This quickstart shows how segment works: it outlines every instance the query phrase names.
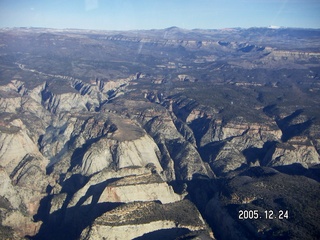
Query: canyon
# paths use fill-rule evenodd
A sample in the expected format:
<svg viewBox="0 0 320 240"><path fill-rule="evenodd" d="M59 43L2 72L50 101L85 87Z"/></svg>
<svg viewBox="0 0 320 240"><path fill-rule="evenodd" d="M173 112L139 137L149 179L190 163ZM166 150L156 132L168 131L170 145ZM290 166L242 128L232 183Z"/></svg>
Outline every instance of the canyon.
<svg viewBox="0 0 320 240"><path fill-rule="evenodd" d="M31 28L0 29L0 224L0 236L4 239L261 239L313 239L320 234L319 216L320 146L320 31L315 29L271 29L187 30L173 27L159 30L122 31L66 30ZM289 212L288 219L266 219L263 213L270 210L276 212L281 210ZM240 210L259 210L259 219L239 219Z"/></svg>

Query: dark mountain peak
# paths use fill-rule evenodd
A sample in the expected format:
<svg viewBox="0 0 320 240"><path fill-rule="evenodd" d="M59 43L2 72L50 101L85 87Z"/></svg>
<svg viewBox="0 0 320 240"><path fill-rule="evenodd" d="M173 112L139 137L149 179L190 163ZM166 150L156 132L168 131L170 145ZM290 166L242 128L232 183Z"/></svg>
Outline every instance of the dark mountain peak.
<svg viewBox="0 0 320 240"><path fill-rule="evenodd" d="M182 30L182 29L176 26L173 26L168 28L164 29L167 31L178 31Z"/></svg>

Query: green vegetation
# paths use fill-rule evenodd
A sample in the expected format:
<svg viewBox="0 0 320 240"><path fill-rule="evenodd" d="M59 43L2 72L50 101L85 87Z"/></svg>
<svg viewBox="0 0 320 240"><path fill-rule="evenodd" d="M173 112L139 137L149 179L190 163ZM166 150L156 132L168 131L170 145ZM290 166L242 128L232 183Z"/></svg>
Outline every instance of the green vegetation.
<svg viewBox="0 0 320 240"><path fill-rule="evenodd" d="M139 202L126 204L121 206L98 218L96 221L97 224L102 224L114 226L125 225L144 224L149 223L154 221L165 220L176 222L180 225L189 225L199 227L203 226L203 224L198 217L198 211L194 205L190 201L186 200L183 200L178 202L166 204L162 204L154 202ZM122 215L121 219L118 218ZM122 214L125 212L127 214Z"/></svg>
<svg viewBox="0 0 320 240"><path fill-rule="evenodd" d="M151 221L170 220L176 224L203 227L197 207L216 231L236 232L238 227L249 239L284 238L285 239L319 236L319 171L313 166L308 169L297 163L308 154L306 164L318 163L320 133L320 30L279 29L181 30L178 29L152 30L153 31L99 32L50 30L50 29L0 30L0 133L14 134L21 129L9 125L13 119L20 118L24 125L23 128L40 152L50 163L46 175L34 176L35 182L48 185L44 199L41 192L39 212L33 217L43 223L35 240L52 233L54 239L77 239L83 229L93 224L122 226L127 224L143 224ZM100 167L105 170L115 170L121 154L129 155L137 149L118 149L119 141L131 141L148 133L160 150L155 150L165 177L155 174L154 164L147 164L150 175L134 175L141 166L128 166L130 174L111 183L113 171L108 179L93 186ZM97 203L103 190L109 185L110 187L163 182L166 179L198 207L187 200L163 205L157 202ZM290 220L238 222L238 209L289 210ZM280 157L284 148L284 155L297 159L284 160L293 166L251 167L254 164L266 165ZM94 159L96 147L110 149L112 157L99 155L102 163L88 162ZM1 216L10 208L10 202L0 197ZM6 98L17 97L19 109L15 110L9 106ZM82 176L85 164L91 167L97 175ZM12 230L0 225L0 236L9 236ZM21 172L28 179L38 168ZM20 161L12 176L23 168L23 159L14 159ZM19 211L26 216L29 214L25 205L20 205ZM54 196L63 196L57 207ZM70 207L71 201L81 198L75 206ZM97 141L109 139L99 146Z"/></svg>

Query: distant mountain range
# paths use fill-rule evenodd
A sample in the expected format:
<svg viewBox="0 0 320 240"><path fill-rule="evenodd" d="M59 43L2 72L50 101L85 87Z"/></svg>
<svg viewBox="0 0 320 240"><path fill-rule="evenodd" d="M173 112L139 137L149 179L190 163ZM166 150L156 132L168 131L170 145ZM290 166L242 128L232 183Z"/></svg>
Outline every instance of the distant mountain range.
<svg viewBox="0 0 320 240"><path fill-rule="evenodd" d="M226 239L316 239L320 234L319 210L320 151L320 29L264 28L206 30L202 29L189 30L173 27L165 29L126 31L105 31L72 29L0 28L0 238L7 239Z"/></svg>

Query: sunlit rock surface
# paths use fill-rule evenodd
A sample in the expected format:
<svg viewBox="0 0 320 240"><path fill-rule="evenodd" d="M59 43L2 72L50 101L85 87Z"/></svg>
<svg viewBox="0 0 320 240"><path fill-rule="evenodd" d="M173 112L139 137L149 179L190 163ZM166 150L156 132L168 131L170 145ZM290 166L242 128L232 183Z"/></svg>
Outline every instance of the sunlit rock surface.
<svg viewBox="0 0 320 240"><path fill-rule="evenodd" d="M319 30L309 29L259 29L189 30L174 27L160 30L122 32L86 30L24 29L0 29L0 239L7 239L176 239L267 239L271 238L314 239L320 235L318 205L320 173L319 168L320 139ZM241 209L258 209L262 218L265 211L288 211L289 219L249 219L240 221L238 214Z"/></svg>

